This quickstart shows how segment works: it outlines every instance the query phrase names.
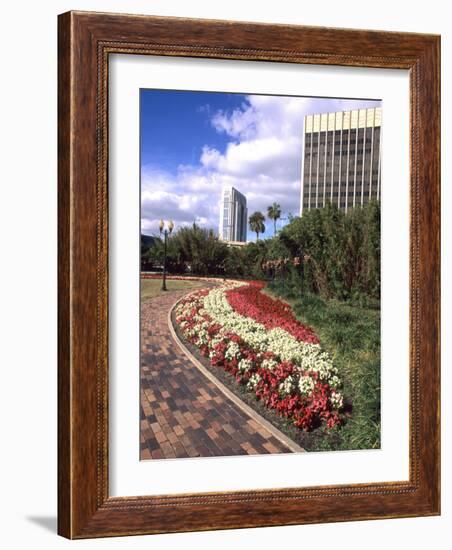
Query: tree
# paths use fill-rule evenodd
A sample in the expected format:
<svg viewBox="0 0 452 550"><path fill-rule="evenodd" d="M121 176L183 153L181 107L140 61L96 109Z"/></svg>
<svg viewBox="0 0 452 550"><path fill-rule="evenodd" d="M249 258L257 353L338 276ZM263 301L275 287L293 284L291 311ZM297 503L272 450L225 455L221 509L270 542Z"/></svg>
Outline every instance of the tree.
<svg viewBox="0 0 452 550"><path fill-rule="evenodd" d="M281 208L279 204L275 202L270 206L268 206L267 213L269 219L273 220L274 224L274 235L276 235L276 223L279 218L280 220L281 214Z"/></svg>
<svg viewBox="0 0 452 550"><path fill-rule="evenodd" d="M278 233L277 239L287 248L289 256L294 258L302 254L305 260L303 266L304 281L306 288L327 298L336 298L341 300L364 299L378 300L380 296L380 205L376 200L362 207L350 209L347 214L328 202L325 207L304 212L302 217L295 218Z"/></svg>
<svg viewBox="0 0 452 550"><path fill-rule="evenodd" d="M265 226L264 222L265 218L263 214L261 212L257 211L250 215L249 220L249 226L251 230L252 231L256 233L256 240L260 239L259 238L259 233L264 233L265 231Z"/></svg>
<svg viewBox="0 0 452 550"><path fill-rule="evenodd" d="M219 241L212 229L202 228L193 223L193 227L181 227L173 237L171 241L177 252L177 256L190 270L193 273L201 275L214 275L220 273L225 270L223 266L228 252L225 244Z"/></svg>

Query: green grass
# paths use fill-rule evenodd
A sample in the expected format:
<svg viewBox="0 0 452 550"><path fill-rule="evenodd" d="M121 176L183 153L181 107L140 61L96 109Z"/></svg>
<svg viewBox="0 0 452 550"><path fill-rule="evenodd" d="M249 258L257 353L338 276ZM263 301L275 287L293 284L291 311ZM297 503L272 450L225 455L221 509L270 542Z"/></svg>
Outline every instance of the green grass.
<svg viewBox="0 0 452 550"><path fill-rule="evenodd" d="M143 302L165 293L165 291L161 291L162 279L149 279L141 278L141 301ZM167 292L182 290L188 290L198 288L206 285L202 281L184 280L176 280L166 279Z"/></svg>
<svg viewBox="0 0 452 550"><path fill-rule="evenodd" d="M330 352L342 378L347 415L346 421L341 427L330 430L320 428L304 436L304 445L307 450L338 450L380 448L380 311L374 308L368 309L333 300L326 300L316 295L309 294L302 297L295 298L288 288L283 288L277 283L272 283L265 289L270 296L282 298L290 304L297 318L314 329L320 338L322 347Z"/></svg>

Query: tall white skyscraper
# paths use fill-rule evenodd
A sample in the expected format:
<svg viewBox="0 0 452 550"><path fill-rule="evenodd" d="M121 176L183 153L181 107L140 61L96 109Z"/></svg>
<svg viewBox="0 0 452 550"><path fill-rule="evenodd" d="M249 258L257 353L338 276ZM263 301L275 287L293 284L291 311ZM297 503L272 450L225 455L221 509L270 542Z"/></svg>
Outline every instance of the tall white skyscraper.
<svg viewBox="0 0 452 550"><path fill-rule="evenodd" d="M231 242L246 242L247 234L247 204L246 197L232 186L227 186L223 188L221 200L220 211L219 238L224 241Z"/></svg>

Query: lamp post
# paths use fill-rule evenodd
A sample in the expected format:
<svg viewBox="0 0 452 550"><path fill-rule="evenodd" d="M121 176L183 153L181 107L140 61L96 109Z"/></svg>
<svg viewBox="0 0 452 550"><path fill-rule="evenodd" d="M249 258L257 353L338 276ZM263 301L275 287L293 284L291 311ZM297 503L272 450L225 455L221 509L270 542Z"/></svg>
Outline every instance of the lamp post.
<svg viewBox="0 0 452 550"><path fill-rule="evenodd" d="M163 291L167 291L166 282L166 271L167 249L167 240L168 236L172 231L174 227L173 221L171 220L167 222L167 230L165 227L165 222L161 219L159 225L160 235L164 235L164 253L163 274L163 278L161 290Z"/></svg>

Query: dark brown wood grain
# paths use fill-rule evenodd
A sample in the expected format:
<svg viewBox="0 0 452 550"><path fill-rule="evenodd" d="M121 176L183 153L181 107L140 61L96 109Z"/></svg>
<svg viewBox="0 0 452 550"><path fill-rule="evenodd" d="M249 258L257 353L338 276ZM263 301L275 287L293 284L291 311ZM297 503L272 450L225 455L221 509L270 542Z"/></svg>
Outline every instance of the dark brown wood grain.
<svg viewBox="0 0 452 550"><path fill-rule="evenodd" d="M76 12L59 16L59 125L58 142L59 244L58 248L59 290L58 343L59 451L58 486L59 490L58 527L60 535L72 538L249 527L440 514L439 362L439 231L440 209L439 82L440 38L430 35L199 20ZM410 481L357 485L140 497L109 497L108 490L108 152L108 56L113 53L182 56L407 69L410 73L411 131L410 324Z"/></svg>
<svg viewBox="0 0 452 550"><path fill-rule="evenodd" d="M58 518L59 532L67 534L71 532L70 521L70 514L65 514L61 511L71 509L70 487L71 483L70 458L71 420L70 405L70 380L71 362L70 355L71 351L70 340L70 302L71 298L70 287L70 210L69 206L70 194L69 188L70 180L70 110L71 100L70 69L71 65L69 57L70 47L70 34L60 32L58 36L58 85L59 89L58 100L58 260L58 440L58 495L59 511ZM71 17L67 14L61 17L60 24Z"/></svg>

